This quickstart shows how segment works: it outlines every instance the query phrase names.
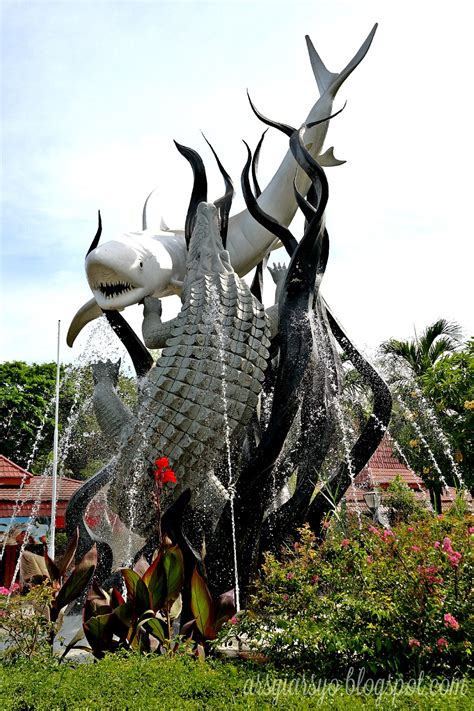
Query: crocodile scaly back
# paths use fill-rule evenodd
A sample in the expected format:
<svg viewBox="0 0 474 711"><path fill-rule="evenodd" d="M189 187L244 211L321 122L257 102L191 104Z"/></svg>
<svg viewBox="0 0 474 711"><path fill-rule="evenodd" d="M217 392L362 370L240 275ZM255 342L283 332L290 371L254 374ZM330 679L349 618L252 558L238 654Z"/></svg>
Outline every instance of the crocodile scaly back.
<svg viewBox="0 0 474 711"><path fill-rule="evenodd" d="M194 254L190 245L189 281L185 288L183 305L161 355L143 387L143 400L138 413L137 424L131 433L117 462L117 472L109 494L109 501L125 523L144 534L150 529L154 512L153 501L154 484L152 476L153 462L157 457L168 456L179 483L172 491L163 492L162 511L186 488L196 491L204 485L216 461L224 454L227 443L242 435L255 410L269 356L270 326L263 306L251 293L249 288L226 263L224 269L207 273L201 261L197 270L195 262L200 258L200 252Z"/></svg>

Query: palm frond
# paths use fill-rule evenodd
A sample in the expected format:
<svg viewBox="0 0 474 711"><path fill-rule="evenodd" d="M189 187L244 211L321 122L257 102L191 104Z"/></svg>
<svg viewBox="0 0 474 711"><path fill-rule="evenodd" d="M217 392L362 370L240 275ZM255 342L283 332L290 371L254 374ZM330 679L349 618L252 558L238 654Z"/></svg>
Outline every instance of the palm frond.
<svg viewBox="0 0 474 711"><path fill-rule="evenodd" d="M462 337L461 327L457 323L449 321L445 319L439 319L424 330L419 339L420 345L423 344L423 349L427 352L436 339L442 336L446 337L457 344L461 343Z"/></svg>
<svg viewBox="0 0 474 711"><path fill-rule="evenodd" d="M429 361L431 365L434 365L435 363L441 356L449 354L456 350L457 344L450 338L440 337L432 344L428 352Z"/></svg>

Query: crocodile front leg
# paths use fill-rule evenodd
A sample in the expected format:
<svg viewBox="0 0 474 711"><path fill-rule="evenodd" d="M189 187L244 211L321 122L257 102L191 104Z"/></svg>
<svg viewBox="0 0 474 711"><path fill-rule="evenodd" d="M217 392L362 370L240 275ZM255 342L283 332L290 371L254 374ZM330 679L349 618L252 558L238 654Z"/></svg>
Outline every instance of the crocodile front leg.
<svg viewBox="0 0 474 711"><path fill-rule="evenodd" d="M275 284L276 284L275 297L275 304L267 309L266 308L266 313L270 320L271 338L274 338L278 332L279 319L278 318L279 302L287 272L287 267L279 263L279 262L268 268Z"/></svg>
<svg viewBox="0 0 474 711"><path fill-rule="evenodd" d="M171 336L171 332L175 325L176 319L172 319L164 323L161 321L162 311L162 306L161 299L149 296L144 299L144 305L142 329L143 338L146 346L151 349L162 349L166 344L167 339Z"/></svg>

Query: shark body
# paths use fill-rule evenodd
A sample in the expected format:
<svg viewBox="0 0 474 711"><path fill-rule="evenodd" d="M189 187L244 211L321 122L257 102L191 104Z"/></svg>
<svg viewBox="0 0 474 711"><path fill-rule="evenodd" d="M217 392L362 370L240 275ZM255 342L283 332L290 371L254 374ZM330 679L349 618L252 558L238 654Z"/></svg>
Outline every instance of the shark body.
<svg viewBox="0 0 474 711"><path fill-rule="evenodd" d="M67 337L68 345L72 346L76 337L87 323L101 315L104 310L122 310L128 306L139 303L148 295L160 298L173 294L180 294L186 267L186 245L183 230L154 232L147 229L144 217L143 231L124 234L89 251L85 263L87 278L94 296L76 314L70 326ZM377 27L376 24L354 57L340 73L332 73L325 66L307 35L306 39L311 64L320 94L303 124L305 126L304 141L312 156L323 166L339 165L344 162L335 159L332 147L323 152L323 146L328 128L327 118L331 116L334 99L341 85L364 58L370 46ZM258 264L275 244L275 236L254 220L247 209L229 218L227 245L234 271L242 277ZM289 226L296 212L297 205L293 189L295 174L299 191L305 196L310 186L310 180L298 167L290 151L288 151L274 176L258 198L260 207L282 225ZM307 124L324 121L313 126Z"/></svg>

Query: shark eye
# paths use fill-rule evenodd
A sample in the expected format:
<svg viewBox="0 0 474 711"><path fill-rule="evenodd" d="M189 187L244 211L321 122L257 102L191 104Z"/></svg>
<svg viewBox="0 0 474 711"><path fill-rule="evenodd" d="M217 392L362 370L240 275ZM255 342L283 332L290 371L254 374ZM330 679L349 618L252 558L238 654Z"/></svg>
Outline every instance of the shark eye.
<svg viewBox="0 0 474 711"><path fill-rule="evenodd" d="M144 268L143 267L143 261L140 261L139 264L140 269Z"/></svg>

